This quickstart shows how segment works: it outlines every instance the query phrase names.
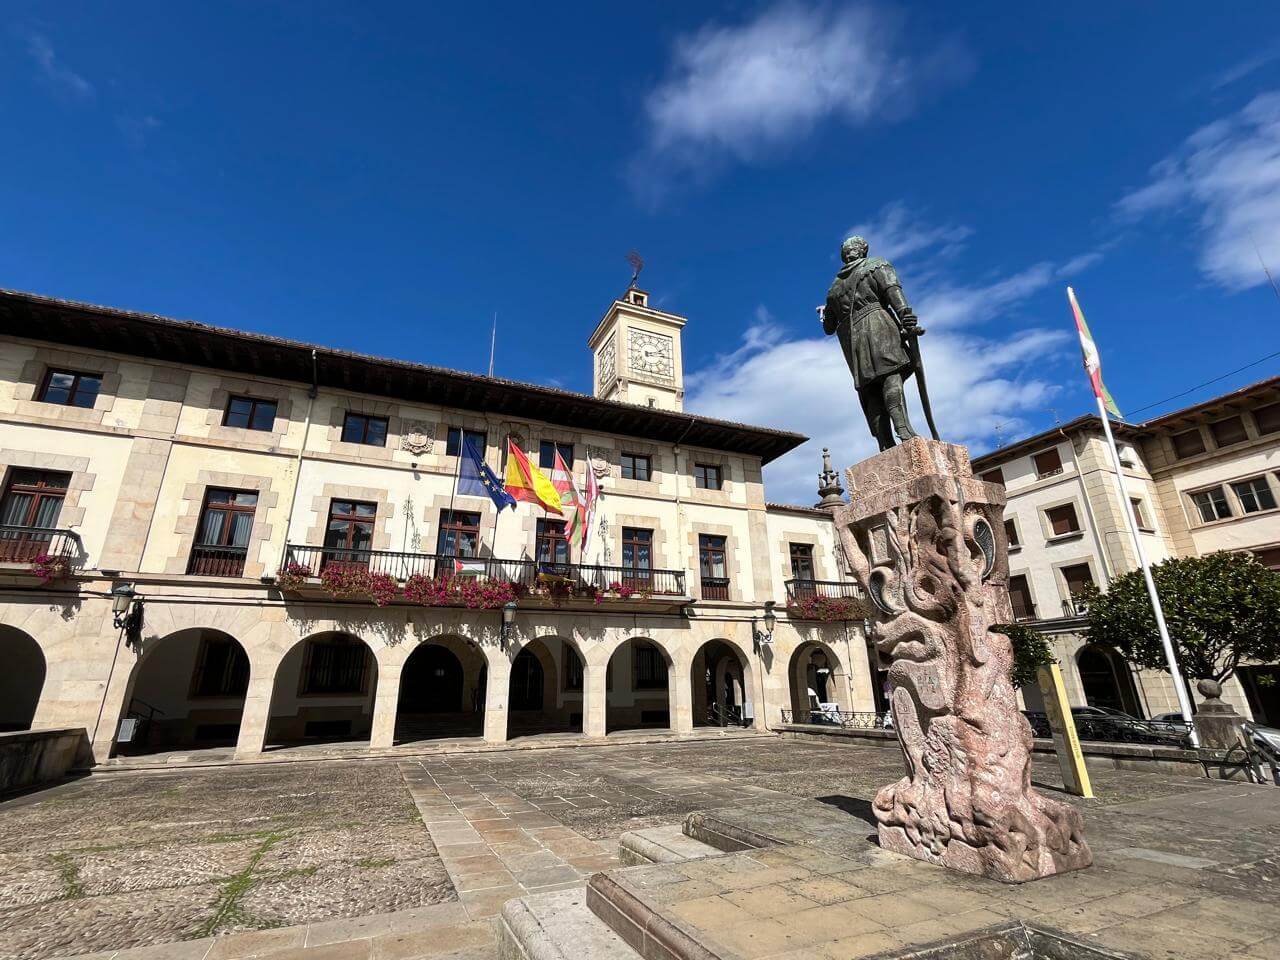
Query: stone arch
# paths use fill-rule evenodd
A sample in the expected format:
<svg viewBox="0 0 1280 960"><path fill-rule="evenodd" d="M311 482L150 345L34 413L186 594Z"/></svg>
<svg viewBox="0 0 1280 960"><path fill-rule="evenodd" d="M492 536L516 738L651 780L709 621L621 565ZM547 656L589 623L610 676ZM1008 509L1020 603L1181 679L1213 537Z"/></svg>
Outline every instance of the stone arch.
<svg viewBox="0 0 1280 960"><path fill-rule="evenodd" d="M713 638L703 643L695 653L690 664L692 712L693 726L748 726L755 715L755 687L750 660L736 642L723 638Z"/></svg>
<svg viewBox="0 0 1280 960"><path fill-rule="evenodd" d="M38 642L30 635L15 627L0 624L0 661L5 667L0 673L0 731L18 731L30 729L39 704L46 677L46 657Z"/></svg>
<svg viewBox="0 0 1280 960"><path fill-rule="evenodd" d="M1112 647L1102 644L1090 643L1082 647L1076 654L1076 662L1086 703L1091 706L1108 708L1122 711L1136 717L1143 716L1137 691L1128 662Z"/></svg>
<svg viewBox="0 0 1280 960"><path fill-rule="evenodd" d="M822 703L834 704L842 713L851 711L847 672L841 659L827 643L809 639L797 646L789 662L788 675L791 689L792 715L794 722L823 722L823 711L815 705Z"/></svg>
<svg viewBox="0 0 1280 960"><path fill-rule="evenodd" d="M658 727L675 730L675 715L677 707L676 680L679 673L674 656L659 642L646 636L627 637L616 645L610 654L606 671L606 731Z"/></svg>
<svg viewBox="0 0 1280 960"><path fill-rule="evenodd" d="M239 734L252 667L245 645L226 630L209 627L184 627L162 636L148 639L132 668L123 709L123 721L115 732L120 753L140 754L177 748L234 746Z"/></svg>
<svg viewBox="0 0 1280 960"><path fill-rule="evenodd" d="M268 747L323 740L344 741L367 740L371 734L378 675L378 659L371 644L356 634L339 630L327 630L312 633L291 645L278 662L273 683L265 740Z"/></svg>
<svg viewBox="0 0 1280 960"><path fill-rule="evenodd" d="M459 635L443 634L425 639L409 652L401 667L396 715L395 742L410 742L431 739L482 736L488 662L484 652L473 642Z"/></svg>
<svg viewBox="0 0 1280 960"><path fill-rule="evenodd" d="M583 728L583 698L585 662L576 644L564 637L548 634L531 639L514 652L510 677L508 732L509 737L551 733L581 733Z"/></svg>

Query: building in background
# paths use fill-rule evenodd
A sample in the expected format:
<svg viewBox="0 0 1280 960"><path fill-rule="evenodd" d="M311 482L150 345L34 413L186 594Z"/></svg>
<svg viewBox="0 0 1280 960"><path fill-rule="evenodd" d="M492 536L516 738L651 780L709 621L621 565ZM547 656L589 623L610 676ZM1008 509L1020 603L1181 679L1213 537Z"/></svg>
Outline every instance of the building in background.
<svg viewBox="0 0 1280 960"><path fill-rule="evenodd" d="M1172 683L1164 672L1135 669L1113 650L1086 642L1081 633L1083 611L1077 597L1090 582L1105 589L1112 579L1138 567L1117 496L1109 454L1098 417L1092 414L1006 446L973 461L976 474L1005 486L1008 498L1004 521L1010 546L1010 592L1016 618L1030 622L1053 639L1072 703L1114 708L1146 718L1178 709ZM1127 493L1135 508L1149 561L1226 550L1248 551L1269 567L1280 570L1280 378L1273 378L1140 424L1114 423ZM1240 712L1270 724L1280 724L1280 686L1259 681L1280 676L1275 664L1244 667L1227 685L1225 695ZM1036 709L1036 691L1024 690L1029 708Z"/></svg>
<svg viewBox="0 0 1280 960"><path fill-rule="evenodd" d="M680 317L652 309L634 286L609 308L590 337L596 397L12 291L0 293L0 707L0 729L85 727L100 762L116 753L234 745L238 755L316 741L368 741L374 750L436 738L477 737L490 743L554 732L595 737L632 726L690 732L696 725L741 723L767 729L816 702L872 711L879 691L859 622L805 619L815 597L853 595L836 562L836 542L828 510L766 504L761 467L805 440L795 434L684 414ZM510 437L549 471L559 453L582 488L591 470L604 490L588 556L564 540L561 520L526 503L498 515L489 497L457 492L460 458L469 439L499 476ZM514 609L438 604L433 583L472 572L516 596ZM335 596L333 580L372 573L395 597ZM113 590L123 612L142 611L138 630L116 626ZM400 594L410 579L421 588L414 603Z"/></svg>

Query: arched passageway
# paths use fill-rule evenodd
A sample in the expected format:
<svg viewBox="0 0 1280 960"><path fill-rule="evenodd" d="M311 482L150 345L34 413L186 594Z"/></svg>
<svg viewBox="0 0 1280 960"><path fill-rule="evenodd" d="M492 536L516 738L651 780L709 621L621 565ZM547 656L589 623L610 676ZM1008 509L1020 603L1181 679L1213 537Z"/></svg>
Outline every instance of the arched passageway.
<svg viewBox="0 0 1280 960"><path fill-rule="evenodd" d="M1119 710L1136 717L1143 716L1133 677L1128 664L1120 654L1112 648L1101 644L1087 644L1077 653L1076 658L1083 694L1088 705Z"/></svg>
<svg viewBox="0 0 1280 960"><path fill-rule="evenodd" d="M368 740L371 734L373 707L377 684L377 662L370 647L360 638L351 634L334 631L314 635L295 644L285 655L276 671L265 743L272 746L318 741Z"/></svg>
<svg viewBox="0 0 1280 960"><path fill-rule="evenodd" d="M574 646L558 637L542 637L531 641L517 655L512 664L509 696L508 737L514 737L544 733L581 732L583 728L583 662Z"/></svg>
<svg viewBox="0 0 1280 960"><path fill-rule="evenodd" d="M838 658L829 646L814 640L800 645L792 656L788 674L790 678L793 722L808 723L827 723L836 722L838 714L850 712L852 707L848 700L847 677Z"/></svg>
<svg viewBox="0 0 1280 960"><path fill-rule="evenodd" d="M715 639L703 644L692 659L691 682L693 717L693 726L748 726L754 716L754 705L751 693L750 672L746 658L735 646L723 640Z"/></svg>
<svg viewBox="0 0 1280 960"><path fill-rule="evenodd" d="M646 728L672 728L672 713L674 704L672 662L665 650L653 641L643 638L632 638L623 642L612 654L606 672L606 731Z"/></svg>
<svg viewBox="0 0 1280 960"><path fill-rule="evenodd" d="M46 676L46 665L44 655L38 644L31 636L15 627L0 625L0 703L0 732L30 730L38 705Z"/></svg>
<svg viewBox="0 0 1280 960"><path fill-rule="evenodd" d="M148 646L134 670L123 720L117 732L118 753L137 754L163 751L183 747L207 747L235 745L238 736L250 674L250 662L242 646L233 636L215 629L191 628L175 632Z"/></svg>
<svg viewBox="0 0 1280 960"><path fill-rule="evenodd" d="M395 732L395 742L411 742L433 739L482 736L487 672L483 654L473 645L458 637L443 637L422 643L408 656L401 673Z"/></svg>

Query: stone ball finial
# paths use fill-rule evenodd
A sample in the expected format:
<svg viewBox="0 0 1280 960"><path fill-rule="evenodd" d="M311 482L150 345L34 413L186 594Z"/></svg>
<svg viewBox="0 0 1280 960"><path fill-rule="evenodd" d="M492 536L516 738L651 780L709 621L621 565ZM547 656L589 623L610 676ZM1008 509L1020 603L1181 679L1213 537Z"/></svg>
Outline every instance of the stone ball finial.
<svg viewBox="0 0 1280 960"><path fill-rule="evenodd" d="M1222 691L1222 685L1218 682L1211 679L1202 679L1197 682L1197 689L1204 698L1209 699L1217 699L1221 697Z"/></svg>

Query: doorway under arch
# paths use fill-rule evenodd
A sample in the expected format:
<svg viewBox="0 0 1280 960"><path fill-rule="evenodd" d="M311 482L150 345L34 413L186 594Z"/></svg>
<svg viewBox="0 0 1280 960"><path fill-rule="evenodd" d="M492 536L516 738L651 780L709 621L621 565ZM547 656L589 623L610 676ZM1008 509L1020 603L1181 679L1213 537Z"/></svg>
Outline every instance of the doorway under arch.
<svg viewBox="0 0 1280 960"><path fill-rule="evenodd" d="M421 643L409 656L402 667L396 718L395 739L397 743L446 738L482 736L485 701L486 662L481 652L461 638L443 637Z"/></svg>
<svg viewBox="0 0 1280 960"><path fill-rule="evenodd" d="M611 656L606 673L606 733L627 729L673 728L672 719L674 673L671 658L661 646L646 638L630 638L618 646Z"/></svg>
<svg viewBox="0 0 1280 960"><path fill-rule="evenodd" d="M143 754L190 747L220 747L234 745L238 737L250 675L250 662L241 644L230 634L211 628L189 628L170 634L148 647L134 668L122 724L117 731L117 750L125 754Z"/></svg>
<svg viewBox="0 0 1280 960"><path fill-rule="evenodd" d="M703 644L693 658L691 672L693 726L749 726L754 715L754 707L750 683L750 671L746 658L736 646L720 639L713 639Z"/></svg>
<svg viewBox="0 0 1280 960"><path fill-rule="evenodd" d="M1076 658L1083 694L1088 705L1113 709L1141 718L1143 714L1135 685L1129 665L1120 654L1111 647L1100 644L1088 644L1078 651Z"/></svg>
<svg viewBox="0 0 1280 960"><path fill-rule="evenodd" d="M377 662L372 650L359 636L339 631L331 631L313 635L295 644L282 659L275 675L265 742L269 747L320 741L367 741L371 735L373 711L377 685Z"/></svg>
<svg viewBox="0 0 1280 960"><path fill-rule="evenodd" d="M847 677L840 660L828 645L815 641L809 641L799 645L792 656L788 673L790 679L793 723L835 723L835 713L849 713L853 707L848 700Z"/></svg>
<svg viewBox="0 0 1280 960"><path fill-rule="evenodd" d="M46 661L40 646L30 635L15 627L0 625L0 662L5 666L0 672L0 732L30 730L38 706L46 676Z"/></svg>
<svg viewBox="0 0 1280 960"><path fill-rule="evenodd" d="M547 733L581 733L583 728L583 661L573 644L558 637L535 638L522 648L512 663L509 695L508 738Z"/></svg>

